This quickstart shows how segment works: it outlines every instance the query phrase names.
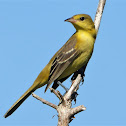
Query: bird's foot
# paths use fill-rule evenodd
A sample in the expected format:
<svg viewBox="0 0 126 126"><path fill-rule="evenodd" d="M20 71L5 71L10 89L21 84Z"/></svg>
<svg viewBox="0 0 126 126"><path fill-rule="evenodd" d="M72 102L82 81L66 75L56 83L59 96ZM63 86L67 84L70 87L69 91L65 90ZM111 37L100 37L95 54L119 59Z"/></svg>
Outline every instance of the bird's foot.
<svg viewBox="0 0 126 126"><path fill-rule="evenodd" d="M80 69L74 73L71 79L73 84L75 82L73 81L77 78L78 74L81 74L82 80L82 84L80 85L83 85L84 81L85 73L84 75L83 69Z"/></svg>
<svg viewBox="0 0 126 126"><path fill-rule="evenodd" d="M84 83L84 79L85 75L84 72L82 75L81 73L82 81L81 85L85 84Z"/></svg>
<svg viewBox="0 0 126 126"><path fill-rule="evenodd" d="M75 104L74 105L76 104L76 99L78 95L79 94L75 91L71 96L71 100L74 100Z"/></svg>

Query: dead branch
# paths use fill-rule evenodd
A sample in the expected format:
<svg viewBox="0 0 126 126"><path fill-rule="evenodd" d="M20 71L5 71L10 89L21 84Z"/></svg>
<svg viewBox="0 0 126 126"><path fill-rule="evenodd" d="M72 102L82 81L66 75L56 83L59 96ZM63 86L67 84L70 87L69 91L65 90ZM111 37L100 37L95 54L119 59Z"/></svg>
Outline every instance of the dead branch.
<svg viewBox="0 0 126 126"><path fill-rule="evenodd" d="M68 91L65 95L65 99L70 99L72 94L73 94L76 88L80 83L82 78L81 75L82 74L79 74L74 82Z"/></svg>
<svg viewBox="0 0 126 126"><path fill-rule="evenodd" d="M32 92L32 96L38 100L40 100L42 103L47 105L55 109L57 109L57 105L51 103L40 97L33 93Z"/></svg>
<svg viewBox="0 0 126 126"><path fill-rule="evenodd" d="M58 93L52 88L49 88L51 92L55 94L57 97L58 98L60 99L58 100L62 100Z"/></svg>
<svg viewBox="0 0 126 126"><path fill-rule="evenodd" d="M74 108L72 108L71 113L71 115L74 115L82 111L85 111L86 109L87 108L82 105L79 106Z"/></svg>
<svg viewBox="0 0 126 126"><path fill-rule="evenodd" d="M99 0L98 8L97 9L94 22L96 31L98 32L100 25L101 20L104 8L106 1L107 0Z"/></svg>

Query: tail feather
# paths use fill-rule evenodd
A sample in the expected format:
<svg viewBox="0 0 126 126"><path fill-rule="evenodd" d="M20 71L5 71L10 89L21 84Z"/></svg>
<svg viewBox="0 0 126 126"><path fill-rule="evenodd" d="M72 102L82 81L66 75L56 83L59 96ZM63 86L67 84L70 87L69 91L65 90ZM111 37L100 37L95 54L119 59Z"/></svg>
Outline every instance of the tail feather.
<svg viewBox="0 0 126 126"><path fill-rule="evenodd" d="M31 94L31 93L35 91L35 89L32 85L19 99L15 102L9 110L5 113L4 117L6 118L10 115L23 103Z"/></svg>
<svg viewBox="0 0 126 126"><path fill-rule="evenodd" d="M17 100L12 106L5 114L4 117L6 118L10 115L24 102L32 93L33 92L38 88L42 87L43 86L48 82L49 72L50 72L48 68L48 64L41 72L36 79L31 87Z"/></svg>

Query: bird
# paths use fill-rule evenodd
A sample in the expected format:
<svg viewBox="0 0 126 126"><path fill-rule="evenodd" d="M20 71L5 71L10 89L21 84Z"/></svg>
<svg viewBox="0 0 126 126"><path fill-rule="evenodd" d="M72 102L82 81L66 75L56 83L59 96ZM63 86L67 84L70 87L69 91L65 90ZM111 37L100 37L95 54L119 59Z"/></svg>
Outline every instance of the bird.
<svg viewBox="0 0 126 126"><path fill-rule="evenodd" d="M5 114L4 116L5 118L11 115L27 98L37 89L45 85L47 85L45 89L45 93L46 92L50 85L54 82L53 86L51 86L55 89L58 87L56 82L58 81L62 82L64 81L74 73L83 67L85 69L92 55L97 32L96 31L94 23L91 17L87 14L79 14L72 16L72 17L65 20L66 22L70 22L75 28L76 30L75 32L69 39L54 55L48 63L44 68L39 74L38 76L31 87L19 98Z"/></svg>

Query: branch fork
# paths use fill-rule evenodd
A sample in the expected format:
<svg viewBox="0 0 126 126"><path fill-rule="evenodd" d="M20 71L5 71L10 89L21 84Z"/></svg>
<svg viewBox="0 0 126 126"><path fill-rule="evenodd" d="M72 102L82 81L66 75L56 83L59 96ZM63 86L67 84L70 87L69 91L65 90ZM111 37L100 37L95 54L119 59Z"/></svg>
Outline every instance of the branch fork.
<svg viewBox="0 0 126 126"><path fill-rule="evenodd" d="M64 96L58 91L57 91L52 88L50 88L51 92L55 94L59 100L60 100L59 105L56 105L45 100L46 99L41 98L35 94L33 93L32 92L32 96L38 100L40 100L42 103L47 105L57 110L58 114L58 126L68 126L71 121L73 120L74 116L75 115L82 111L85 111L86 109L87 108L82 105L74 108L71 108L72 104L72 100L75 98L71 97L75 92L76 90L77 92L77 88L76 88L79 84L77 78L75 81L68 91L69 92L66 92Z"/></svg>

